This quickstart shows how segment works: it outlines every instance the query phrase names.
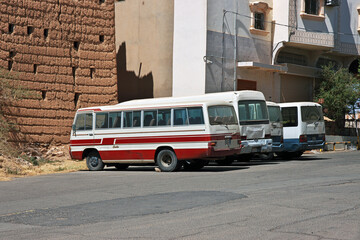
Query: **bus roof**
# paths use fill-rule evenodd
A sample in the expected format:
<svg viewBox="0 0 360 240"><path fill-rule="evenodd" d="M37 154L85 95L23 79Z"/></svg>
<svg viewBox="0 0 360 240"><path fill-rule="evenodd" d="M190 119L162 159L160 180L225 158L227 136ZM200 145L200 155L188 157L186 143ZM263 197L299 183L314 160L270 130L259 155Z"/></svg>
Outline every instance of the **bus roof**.
<svg viewBox="0 0 360 240"><path fill-rule="evenodd" d="M200 95L188 96L178 97L174 97L152 98L146 99L132 100L117 104L122 106L131 105L139 105L137 104L146 105L151 105L155 103L176 103L181 102L185 103L192 102L200 102L216 100L221 101L225 101L244 100L266 100L262 92L249 90L244 90L242 91L231 91L227 92L211 93Z"/></svg>
<svg viewBox="0 0 360 240"><path fill-rule="evenodd" d="M280 107L278 103L272 102L270 101L268 101L266 102L267 106L275 106Z"/></svg>
<svg viewBox="0 0 360 240"><path fill-rule="evenodd" d="M200 95L191 96L175 97L150 98L146 99L131 100L114 105L82 108L77 111L98 111L126 109L157 107L167 107L184 105L190 105L188 104L196 105L207 104L216 105L230 103L234 101L245 100L261 100L265 101L265 98L262 92L249 90L245 90L241 91L231 91L227 92L211 93Z"/></svg>
<svg viewBox="0 0 360 240"><path fill-rule="evenodd" d="M131 101L127 102L127 104L120 104L104 106L91 107L78 109L78 112L87 111L99 111L97 112L106 111L114 111L136 109L142 110L143 109L163 108L180 107L197 106L201 106L205 105L207 106L220 105L227 105L232 106L232 104L226 101L213 100L201 101L193 101L185 102L187 101L181 102L182 101L172 103L168 101L164 102L160 102L156 103L156 102L146 104L141 101L138 101L134 100L136 101ZM133 104L129 104L130 102Z"/></svg>
<svg viewBox="0 0 360 240"><path fill-rule="evenodd" d="M287 107L302 106L321 106L320 104L313 102L290 102L286 103L279 103L280 107Z"/></svg>

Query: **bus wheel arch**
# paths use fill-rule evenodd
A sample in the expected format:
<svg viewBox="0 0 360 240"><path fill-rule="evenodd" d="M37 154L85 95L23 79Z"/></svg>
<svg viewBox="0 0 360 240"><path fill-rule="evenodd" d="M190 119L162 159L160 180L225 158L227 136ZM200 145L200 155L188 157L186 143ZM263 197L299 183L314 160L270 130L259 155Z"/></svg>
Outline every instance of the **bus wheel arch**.
<svg viewBox="0 0 360 240"><path fill-rule="evenodd" d="M84 150L82 155L82 159L85 159L89 154L89 153L94 151L98 152L97 149L93 148L88 148Z"/></svg>
<svg viewBox="0 0 360 240"><path fill-rule="evenodd" d="M163 146L165 147L161 147L157 148L155 155L155 162L160 169L164 172L170 172L177 171L182 167L183 163L182 161L178 160L178 159L173 148L168 146Z"/></svg>

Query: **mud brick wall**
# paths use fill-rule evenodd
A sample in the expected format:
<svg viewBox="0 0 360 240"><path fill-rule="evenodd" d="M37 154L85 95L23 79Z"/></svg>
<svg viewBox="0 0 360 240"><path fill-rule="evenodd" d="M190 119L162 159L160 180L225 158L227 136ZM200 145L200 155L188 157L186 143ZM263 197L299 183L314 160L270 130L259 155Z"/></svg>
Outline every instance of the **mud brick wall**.
<svg viewBox="0 0 360 240"><path fill-rule="evenodd" d="M20 133L13 136L17 141L48 143L69 143L69 135L74 115L78 108L91 106L113 104L117 102L117 91L114 7L114 0L7 0L0 2L0 67L10 70L16 77L15 83L32 91L30 98L11 103L9 107L5 110L7 117L18 123Z"/></svg>

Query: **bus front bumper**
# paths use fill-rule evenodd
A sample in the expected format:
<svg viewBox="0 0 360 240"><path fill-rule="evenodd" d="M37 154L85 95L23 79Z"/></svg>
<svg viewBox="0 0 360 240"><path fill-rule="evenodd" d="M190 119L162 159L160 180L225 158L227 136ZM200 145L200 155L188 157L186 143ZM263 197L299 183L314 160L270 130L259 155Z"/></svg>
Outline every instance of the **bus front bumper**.
<svg viewBox="0 0 360 240"><path fill-rule="evenodd" d="M252 140L245 140L241 142L243 146L241 150L241 154L258 153L267 153L272 152L272 139L256 139Z"/></svg>

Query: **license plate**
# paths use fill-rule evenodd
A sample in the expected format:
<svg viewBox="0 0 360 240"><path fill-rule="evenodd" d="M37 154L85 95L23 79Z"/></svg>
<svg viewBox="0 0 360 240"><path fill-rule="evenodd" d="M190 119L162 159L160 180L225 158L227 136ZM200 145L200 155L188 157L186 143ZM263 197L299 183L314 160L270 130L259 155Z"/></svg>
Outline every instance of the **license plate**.
<svg viewBox="0 0 360 240"><path fill-rule="evenodd" d="M229 146L231 145L231 138L227 138L226 140L225 138L225 144Z"/></svg>

